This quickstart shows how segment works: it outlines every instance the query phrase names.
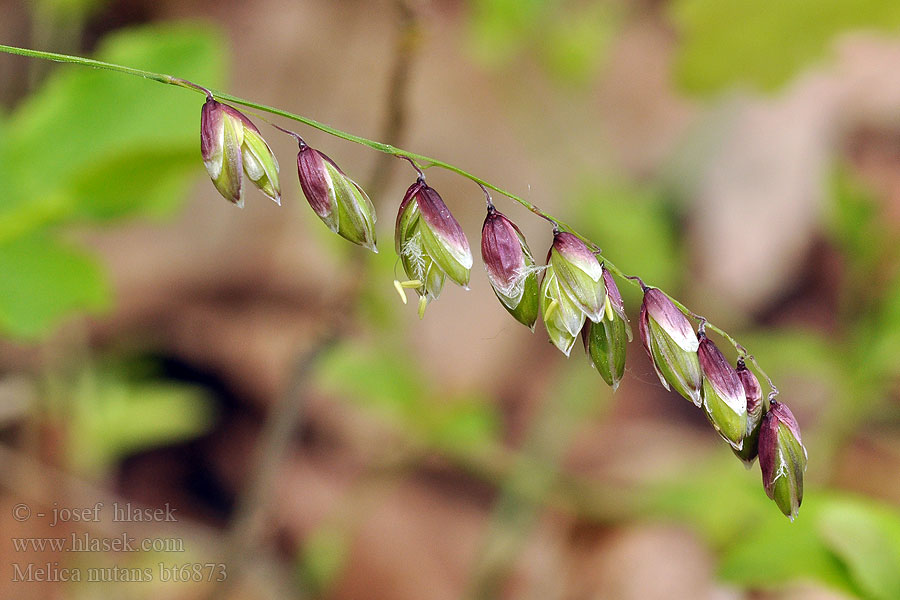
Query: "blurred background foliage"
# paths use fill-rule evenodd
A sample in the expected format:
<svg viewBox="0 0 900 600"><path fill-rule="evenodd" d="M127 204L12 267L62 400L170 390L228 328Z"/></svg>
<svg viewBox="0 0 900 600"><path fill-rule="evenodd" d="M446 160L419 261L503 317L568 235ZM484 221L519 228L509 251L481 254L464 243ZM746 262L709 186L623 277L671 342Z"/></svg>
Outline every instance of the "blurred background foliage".
<svg viewBox="0 0 900 600"><path fill-rule="evenodd" d="M900 42L900 5L894 1L568 0L429 2L179 3L45 0L0 4L26 24L13 42L171 74L374 136L381 113L399 112L381 140L438 156L529 197L598 242L617 265L674 294L728 329L756 354L798 416L811 460L798 521L790 524L764 494L756 467L746 472L685 402L662 392L637 343L631 344L627 380L614 397L581 357L567 360L509 322L478 275L468 296L449 289L420 324L393 292L392 217L409 172L370 192L379 211L380 255L364 257L323 229L295 189L290 145L278 141L287 206L231 211L206 182L197 146L199 95L122 75L3 56L3 111L0 117L0 317L4 448L47 467L43 492L10 468L4 500L72 501L70 478L151 505L174 501L200 530L210 559L232 561L231 587L121 586L133 597L253 597L486 598L900 598L900 410L899 97L893 72L870 90L895 117L853 103L859 82L843 61L842 41L865 32L892 45ZM752 117L787 105L824 79L802 111L832 106L820 125L828 149L813 169L795 161L807 187L747 206L717 195L704 205L722 155L740 155L742 130L763 127ZM708 232L697 225L718 206L763 223L751 244L707 251ZM760 248L776 248L768 266L788 275L719 292L709 264L757 256ZM429 171L476 246L481 199L469 184ZM366 187L365 168L395 173L370 153L313 133L311 138ZM86 586L6 588L22 597L99 598ZM522 211L511 209L540 258L550 237ZM789 146L805 121L766 130L773 152ZM672 537L687 550L669 558L681 573L651 571ZM763 185L772 174L752 164L726 180ZM621 286L633 320L641 298L637 289ZM628 546L647 531L657 550ZM804 204L799 226L783 207Z"/></svg>
<svg viewBox="0 0 900 600"><path fill-rule="evenodd" d="M737 85L771 91L786 84L802 69L827 57L830 45L836 36L849 30L895 31L900 24L900 7L889 0L829 0L822 2L803 1L783 2L775 0L751 4L735 0L678 0L671 5L672 19L683 35L676 61L677 80L686 89L693 92L709 94Z"/></svg>
<svg viewBox="0 0 900 600"><path fill-rule="evenodd" d="M38 90L3 118L0 174L5 186L0 218L0 262L4 267L4 292L0 298L0 320L8 333L32 339L48 333L72 310L98 310L109 304L109 291L99 266L59 236L65 225L142 217L160 218L171 215L196 177L196 111L194 98L175 94L134 78L114 77L84 68L55 71ZM107 38L95 54L98 59L127 65L140 64L153 71L181 73L214 86L224 81L223 39L207 27L173 26L126 32Z"/></svg>

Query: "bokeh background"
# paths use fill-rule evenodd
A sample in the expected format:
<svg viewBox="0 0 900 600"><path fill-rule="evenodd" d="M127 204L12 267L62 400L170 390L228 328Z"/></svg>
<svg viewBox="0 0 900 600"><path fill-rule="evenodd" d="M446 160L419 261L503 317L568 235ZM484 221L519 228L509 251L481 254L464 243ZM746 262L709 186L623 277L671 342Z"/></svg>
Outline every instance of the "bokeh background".
<svg viewBox="0 0 900 600"><path fill-rule="evenodd" d="M219 197L204 172L197 142L202 95L123 75L0 54L0 597L14 599L309 598L410 600L472 598L573 599L900 599L900 11L896 0L304 0L0 0L2 43L80 54L182 77L456 164L534 202L589 235L618 266L669 292L740 339L773 377L799 421L810 458L800 518L789 524L762 490L758 466L746 471L691 404L661 388L638 342L630 344L627 376L614 396L577 350L569 360L508 316L492 294L477 254L484 198L473 182L434 168L427 172L477 249L470 292L450 285L422 320L395 295L392 229L399 198L415 176L408 164L283 119L367 188L378 210L381 254L370 255L330 234L307 206L294 177L295 142L258 121L282 163L284 207L251 190L241 211ZM182 540L183 552L73 552L15 546L13 539L124 534ZM64 569L151 569L152 582L14 582L13 564ZM100 522L58 524L12 518L17 503L38 510L91 507L107 506ZM519 224L539 258L552 239L547 224L501 196L496 205ZM112 523L112 502L178 509L175 523ZM160 565L225 564L226 581L161 581ZM626 304L634 320L641 296L623 283Z"/></svg>

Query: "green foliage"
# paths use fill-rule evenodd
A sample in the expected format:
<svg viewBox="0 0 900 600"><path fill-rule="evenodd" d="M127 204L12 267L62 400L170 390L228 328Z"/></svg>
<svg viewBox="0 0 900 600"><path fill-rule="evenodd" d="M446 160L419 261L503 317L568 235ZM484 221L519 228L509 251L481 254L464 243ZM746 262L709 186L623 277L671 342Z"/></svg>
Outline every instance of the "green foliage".
<svg viewBox="0 0 900 600"><path fill-rule="evenodd" d="M152 373L135 373L119 365L96 369L86 369L72 380L51 380L48 387L51 412L66 425L66 453L75 468L82 472L101 473L129 454L145 449L195 437L208 430L213 420L212 408L208 399L200 389L188 385L159 381L152 378Z"/></svg>
<svg viewBox="0 0 900 600"><path fill-rule="evenodd" d="M51 15L56 18L61 19L77 19L96 11L101 6L107 1L105 0L33 0L33 9L39 15Z"/></svg>
<svg viewBox="0 0 900 600"><path fill-rule="evenodd" d="M524 54L533 54L548 73L564 83L587 84L606 60L607 50L621 20L620 9L617 3L608 1L576 2L557 0L473 0L469 26L470 50L477 60L493 68L502 68Z"/></svg>
<svg viewBox="0 0 900 600"><path fill-rule="evenodd" d="M582 8L574 7L559 11L553 20L546 25L546 29L538 39L539 58L549 73L561 81L576 84L587 84L605 63L609 46L618 30L621 17L614 2L605 1L585 4Z"/></svg>
<svg viewBox="0 0 900 600"><path fill-rule="evenodd" d="M499 66L513 58L531 38L555 1L539 0L471 0L472 10L470 20L471 48L476 57L487 64Z"/></svg>
<svg viewBox="0 0 900 600"><path fill-rule="evenodd" d="M869 379L900 374L896 357L900 351L900 249L870 191L845 168L835 169L832 179L835 202L830 221L832 237L848 260L847 283L844 290L843 301L846 310L854 317L853 364L857 366L863 377Z"/></svg>
<svg viewBox="0 0 900 600"><path fill-rule="evenodd" d="M837 498L824 505L819 515L819 531L825 544L847 567L853 580L868 597L880 600L900 599L900 516L895 509L889 509L874 502Z"/></svg>
<svg viewBox="0 0 900 600"><path fill-rule="evenodd" d="M344 570L349 557L350 545L349 533L345 528L334 524L325 524L314 531L305 539L303 548L297 560L297 567L302 587L316 597L322 597L329 591L334 583Z"/></svg>
<svg viewBox="0 0 900 600"><path fill-rule="evenodd" d="M40 233L0 243L0 328L10 334L25 338L38 336L64 315L76 309L100 310L108 305L108 285L99 266L85 253Z"/></svg>
<svg viewBox="0 0 900 600"><path fill-rule="evenodd" d="M821 507L825 500L811 491L806 498L799 517L792 524L767 505L765 513L760 512L751 529L739 535L738 542L724 549L718 574L724 579L747 587L766 588L775 588L804 579L816 580L832 588L854 595L858 593L855 584L846 567L831 551L818 533ZM760 495L761 500L766 500L765 496Z"/></svg>
<svg viewBox="0 0 900 600"><path fill-rule="evenodd" d="M196 180L200 172L197 168L198 150L194 148L179 150L161 149L135 149L95 165L88 165L71 180L68 191L77 212L75 217L96 221L102 221L137 216L161 219L170 216L181 203L191 182ZM114 186L109 186L111 181L115 182Z"/></svg>
<svg viewBox="0 0 900 600"><path fill-rule="evenodd" d="M0 328L6 334L32 338L48 333L64 315L79 309L96 309L107 305L108 289L91 259L54 241L54 231L61 226L78 222L99 222L126 217L169 216L201 169L198 149L199 97L135 78L107 72L67 66L57 68L42 87L0 123L0 176L4 183L4 198L0 206L0 260L18 263L0 271ZM223 80L223 44L218 35L204 27L167 25L120 32L105 39L96 55L99 59L183 75L214 84ZM30 259L21 255L32 252Z"/></svg>
<svg viewBox="0 0 900 600"><path fill-rule="evenodd" d="M712 93L737 84L772 90L786 83L801 69L824 57L833 39L842 32L855 29L872 29L895 32L900 25L900 3L892 0L674 0L671 9L671 16L680 33L681 40L676 61L676 76L680 84L692 92Z"/></svg>
<svg viewBox="0 0 900 600"><path fill-rule="evenodd" d="M345 345L335 350L324 360L318 372L319 383L325 391L351 400L377 413L391 424L406 429L421 441L449 451L464 449L468 450L485 448L495 441L499 419L489 402L478 396L449 396L434 387L425 377L416 361L400 348L386 349L383 343L379 348Z"/></svg>
<svg viewBox="0 0 900 600"><path fill-rule="evenodd" d="M814 488L808 489L799 517L792 524L772 507L771 501L759 492L759 473L756 467L746 472L734 469L734 460L722 455L703 465L696 466L650 493L646 509L652 514L690 523L718 549L721 557L719 576L729 582L752 588L775 588L791 582L812 579L845 593L873 599L900 598L900 510L873 501Z"/></svg>
<svg viewBox="0 0 900 600"><path fill-rule="evenodd" d="M688 523L705 536L714 546L721 548L735 542L747 530L751 529L758 518L771 514L781 521L787 522L761 490L761 478L756 468L751 472L734 468L740 464L723 446L715 458L694 467L690 473L673 474L672 480L661 484L645 495L645 505L638 508L652 516L663 516Z"/></svg>
<svg viewBox="0 0 900 600"><path fill-rule="evenodd" d="M892 377L900 377L900 361L896 360L900 352L900 273L898 273L892 282L887 285L884 291L882 309L869 327L863 330L859 337L859 346L868 346L868 354L872 357L871 366Z"/></svg>

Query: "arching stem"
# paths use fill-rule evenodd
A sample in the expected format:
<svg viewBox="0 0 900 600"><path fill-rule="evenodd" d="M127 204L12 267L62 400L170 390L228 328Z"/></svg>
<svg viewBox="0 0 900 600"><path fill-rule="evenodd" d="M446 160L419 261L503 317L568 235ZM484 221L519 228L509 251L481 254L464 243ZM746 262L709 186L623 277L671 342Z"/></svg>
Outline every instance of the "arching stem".
<svg viewBox="0 0 900 600"><path fill-rule="evenodd" d="M0 52L62 63L74 64L126 74L180 87L204 94L208 98L214 98L299 122L337 138L365 146L374 150L404 159L410 162L416 170L420 179L424 180L424 173L419 165L441 168L473 181L485 190L492 190L520 204L533 213L553 224L555 232L565 231L574 235L591 247L599 250L595 244L566 223L556 218L524 198L491 183L457 166L447 162L343 131L305 116L222 92L215 91L189 81L173 76L77 56L35 50L0 44ZM734 346L740 356L745 357L751 362L759 374L765 378L771 389L768 400L774 399L778 392L771 379L760 367L750 353L728 333L691 311L684 305L667 294L674 304L686 314L702 320L704 328L715 332ZM639 277L628 275L599 253L598 258L614 275L646 291L647 287ZM277 126L281 130L295 137L301 145L305 144L300 135Z"/></svg>

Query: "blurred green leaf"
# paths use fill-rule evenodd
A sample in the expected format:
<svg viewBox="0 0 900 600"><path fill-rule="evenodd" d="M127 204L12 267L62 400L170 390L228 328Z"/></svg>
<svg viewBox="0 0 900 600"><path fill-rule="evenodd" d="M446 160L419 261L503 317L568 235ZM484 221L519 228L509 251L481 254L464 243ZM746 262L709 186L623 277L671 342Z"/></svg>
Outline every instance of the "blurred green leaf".
<svg viewBox="0 0 900 600"><path fill-rule="evenodd" d="M354 345L344 345L332 351L322 363L318 371L319 383L323 389L375 412L395 425L401 426L428 443L444 449L478 449L495 441L499 420L491 404L481 397L456 395L451 396L436 389L428 382L416 361L400 349L388 350L382 345L376 349Z"/></svg>
<svg viewBox="0 0 900 600"><path fill-rule="evenodd" d="M62 317L77 310L96 310L108 305L108 289L98 268L87 256L53 240L47 228L85 220L104 220L138 215L160 217L170 214L183 198L188 186L203 173L198 146L199 109L203 98L178 89L119 74L69 65L57 67L43 86L0 123L0 176L5 190L0 209L0 329L15 336L35 338L49 331ZM185 76L214 86L221 82L224 73L223 42L218 33L198 25L165 25L119 32L104 40L96 56L102 60Z"/></svg>
<svg viewBox="0 0 900 600"><path fill-rule="evenodd" d="M198 146L199 108L203 99L197 95L130 76L72 66L60 66L41 89L22 104L9 119L0 148L0 161L4 166L5 199L0 208L0 236L21 235L38 226L74 218L163 212L174 205L173 198L183 195L187 185L201 173ZM210 29L194 25L153 26L117 33L105 40L97 54L98 59L164 72L171 72L215 86L221 82L224 70L222 40ZM130 161L135 161L126 172L119 170Z"/></svg>
<svg viewBox="0 0 900 600"><path fill-rule="evenodd" d="M784 517L762 490L758 466L746 472L734 468L736 462L729 457L719 456L677 475L648 493L645 509L652 515L672 518L692 524L718 549L720 557L719 576L728 581L750 588L775 588L791 582L812 579L844 593L875 599L900 598L900 513L897 509L871 501L808 486L798 518L793 523Z"/></svg>
<svg viewBox="0 0 900 600"><path fill-rule="evenodd" d="M44 15L51 15L56 18L78 19L95 11L108 0L33 0L33 6L36 13Z"/></svg>
<svg viewBox="0 0 900 600"><path fill-rule="evenodd" d="M433 407L429 410L427 406L423 407L421 416L432 443L441 448L451 450L473 450L485 448L497 439L499 421L496 414L490 408L485 397L458 397L449 400L446 404Z"/></svg>
<svg viewBox="0 0 900 600"><path fill-rule="evenodd" d="M673 474L672 479L652 488L646 495L646 504L643 509L656 516L663 516L690 523L718 548L726 547L745 536L759 519L763 518L770 512L783 519L775 505L766 497L761 485L760 475L756 467L749 471L737 467L739 463L730 453L721 452L700 465L693 465L689 472Z"/></svg>
<svg viewBox="0 0 900 600"><path fill-rule="evenodd" d="M822 507L819 517L819 531L828 548L846 564L854 580L867 597L883 600L900 599L900 514L868 501L844 499L835 499Z"/></svg>
<svg viewBox="0 0 900 600"><path fill-rule="evenodd" d="M495 67L503 65L529 43L548 11L559 0L471 0L470 31L470 48L477 59L484 63Z"/></svg>
<svg viewBox="0 0 900 600"><path fill-rule="evenodd" d="M821 541L818 531L819 513L824 500L820 491L808 487L798 518L792 523L785 517L763 491L758 465L747 471L737 468L737 460L722 453L702 464L694 466L648 493L647 508L651 514L693 524L712 544L720 554L719 576L728 581L752 588L775 588L796 580L814 579L841 591L854 593L856 589L845 567Z"/></svg>
<svg viewBox="0 0 900 600"><path fill-rule="evenodd" d="M77 381L73 389L59 390L57 396L63 399L62 416L67 420L68 450L73 464L80 469L93 472L103 470L129 454L144 449L194 437L208 430L213 420L212 407L202 390L188 385L155 381L133 381L125 378L113 368L97 372L85 371Z"/></svg>
<svg viewBox="0 0 900 600"><path fill-rule="evenodd" d="M198 177L197 150L193 148L179 152L172 149L153 149L132 151L100 161L87 167L72 179L69 189L78 217L103 220L139 215L146 217L159 218L170 216L183 200L189 186Z"/></svg>
<svg viewBox="0 0 900 600"><path fill-rule="evenodd" d="M427 384L416 364L401 354L387 351L376 352L355 344L339 346L324 358L318 372L321 384L325 390L333 392L378 411L389 417L400 418L411 411L417 400L426 394Z"/></svg>
<svg viewBox="0 0 900 600"><path fill-rule="evenodd" d="M824 57L833 38L843 31L866 28L893 32L900 24L900 4L894 0L699 0L675 0L671 6L671 16L680 33L680 43L676 60L676 76L681 85L692 92L709 93L738 84L771 90L787 82L801 69Z"/></svg>
<svg viewBox="0 0 900 600"><path fill-rule="evenodd" d="M573 7L558 11L554 18L545 24L545 32L536 37L542 61L549 72L562 81L574 84L585 84L591 81L605 61L608 54L607 50L617 31L621 18L618 12L619 6L613 2L593 2L580 7Z"/></svg>
<svg viewBox="0 0 900 600"><path fill-rule="evenodd" d="M749 587L772 588L803 579L813 579L843 592L857 595L857 591L845 567L823 543L818 533L818 525L822 499L812 495L806 496L799 516L792 524L776 509L762 516L747 533L723 553L718 575L726 580ZM762 498L768 500L760 488L759 493Z"/></svg>
<svg viewBox="0 0 900 600"><path fill-rule="evenodd" d="M75 310L86 310L96 311L108 306L109 287L98 264L84 252L70 247L45 235L33 235L0 244L0 328L15 336L26 338L36 338Z"/></svg>
<svg viewBox="0 0 900 600"><path fill-rule="evenodd" d="M340 524L326 524L313 531L304 542L303 547L298 559L298 570L304 589L315 596L320 597L326 595L345 568L349 556L350 544L348 533Z"/></svg>
<svg viewBox="0 0 900 600"><path fill-rule="evenodd" d="M607 1L576 2L560 0L472 0L469 24L469 47L476 60L494 69L506 66L515 59L527 52L534 53L549 74L566 83L577 84L588 83L605 61L608 47L621 21L621 4Z"/></svg>

